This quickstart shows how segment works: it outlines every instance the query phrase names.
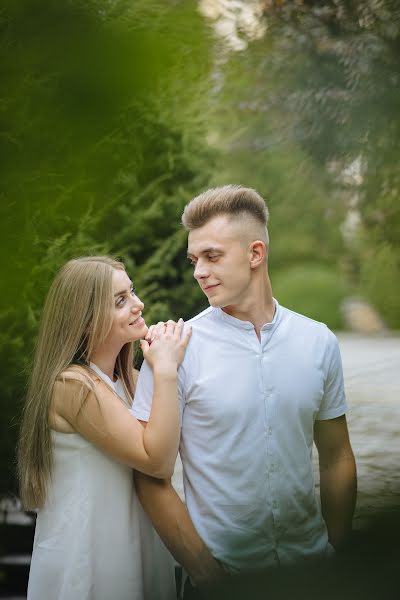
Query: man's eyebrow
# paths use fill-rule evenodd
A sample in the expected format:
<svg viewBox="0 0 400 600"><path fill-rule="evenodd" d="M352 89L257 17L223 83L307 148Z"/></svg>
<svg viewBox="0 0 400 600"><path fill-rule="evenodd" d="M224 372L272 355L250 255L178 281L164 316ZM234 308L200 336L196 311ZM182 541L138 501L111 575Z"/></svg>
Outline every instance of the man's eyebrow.
<svg viewBox="0 0 400 600"><path fill-rule="evenodd" d="M199 253L200 255L204 254L213 253L221 253L222 251L222 249L220 248L214 247L210 247L203 250ZM194 255L188 252L187 255L188 258L192 258Z"/></svg>

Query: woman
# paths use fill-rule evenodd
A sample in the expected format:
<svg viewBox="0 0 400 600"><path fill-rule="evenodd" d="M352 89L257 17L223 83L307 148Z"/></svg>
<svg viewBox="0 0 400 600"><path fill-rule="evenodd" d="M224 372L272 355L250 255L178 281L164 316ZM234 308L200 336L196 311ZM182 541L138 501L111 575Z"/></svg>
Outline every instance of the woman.
<svg viewBox="0 0 400 600"><path fill-rule="evenodd" d="M155 533L141 508L134 491L132 468L159 478L172 476L179 440L179 413L177 397L177 368L183 357L191 333L182 334L183 320L156 326L151 344L143 339L148 331L142 316L143 304L136 295L123 264L108 257L85 257L69 261L56 276L46 299L38 338L33 370L24 413L19 448L19 471L22 501L26 509L39 508L28 589L28 600L116 600L171 599L175 597L173 564L170 556ZM146 429L135 419L129 409L134 395L133 342L140 340L144 356L153 368L155 381L152 413ZM142 562L143 554L152 557L153 565Z"/></svg>

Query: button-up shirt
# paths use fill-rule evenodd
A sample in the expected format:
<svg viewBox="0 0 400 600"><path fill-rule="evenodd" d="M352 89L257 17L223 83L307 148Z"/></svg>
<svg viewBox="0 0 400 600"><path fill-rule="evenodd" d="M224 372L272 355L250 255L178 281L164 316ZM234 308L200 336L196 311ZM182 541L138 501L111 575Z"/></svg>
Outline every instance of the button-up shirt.
<svg viewBox="0 0 400 600"><path fill-rule="evenodd" d="M178 373L182 426L180 450L187 507L196 529L214 556L225 564L232 572L289 563L303 558L324 556L332 552L315 490L312 457L314 423L316 419L332 419L344 414L346 410L340 354L336 337L325 325L281 307L275 300L276 309L273 321L261 327L261 341L257 336L253 324L234 318L218 308L210 307L189 321L193 329L192 337ZM149 418L153 388L152 371L144 362L138 381L133 406L134 416L146 422Z"/></svg>

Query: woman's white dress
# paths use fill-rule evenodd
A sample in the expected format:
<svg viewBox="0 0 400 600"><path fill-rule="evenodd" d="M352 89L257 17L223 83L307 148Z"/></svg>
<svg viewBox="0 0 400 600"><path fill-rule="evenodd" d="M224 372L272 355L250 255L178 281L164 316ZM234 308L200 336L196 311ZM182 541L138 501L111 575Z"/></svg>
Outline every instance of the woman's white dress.
<svg viewBox="0 0 400 600"><path fill-rule="evenodd" d="M28 589L28 600L175 600L174 562L171 556L154 530L135 493L131 468L117 462L97 448L77 433L69 434L52 431L54 457L52 474L48 497L45 506L38 512ZM90 366L123 398L124 391L121 381L113 382L95 366Z"/></svg>

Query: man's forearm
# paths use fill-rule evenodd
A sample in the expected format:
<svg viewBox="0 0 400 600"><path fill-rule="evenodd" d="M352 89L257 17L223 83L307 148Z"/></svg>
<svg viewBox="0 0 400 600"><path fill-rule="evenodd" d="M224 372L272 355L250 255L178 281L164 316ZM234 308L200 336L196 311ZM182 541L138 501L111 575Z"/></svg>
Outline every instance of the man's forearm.
<svg viewBox="0 0 400 600"><path fill-rule="evenodd" d="M220 578L222 570L218 563L213 557L196 530L189 515L186 507L177 494L170 481L157 479L135 472L135 484L138 495L144 509L152 521L155 528L168 549L197 585L207 585Z"/></svg>
<svg viewBox="0 0 400 600"><path fill-rule="evenodd" d="M334 547L338 548L344 544L351 534L352 522L355 507L357 487L356 468L354 457L351 451L334 462L327 464L320 464L320 488L322 513L326 523L328 531L329 539Z"/></svg>

